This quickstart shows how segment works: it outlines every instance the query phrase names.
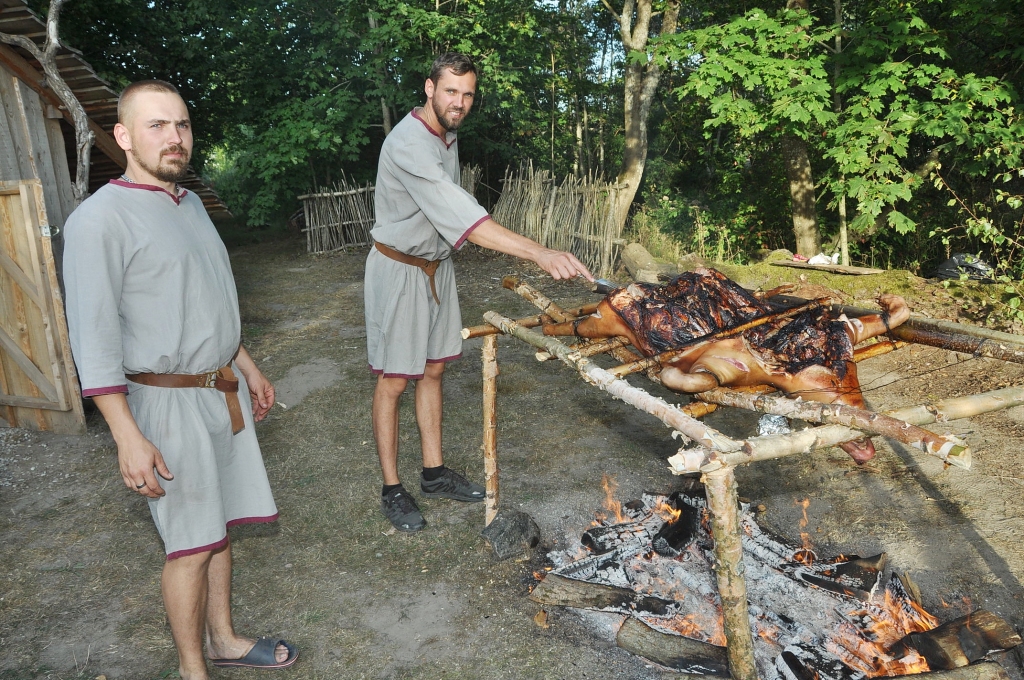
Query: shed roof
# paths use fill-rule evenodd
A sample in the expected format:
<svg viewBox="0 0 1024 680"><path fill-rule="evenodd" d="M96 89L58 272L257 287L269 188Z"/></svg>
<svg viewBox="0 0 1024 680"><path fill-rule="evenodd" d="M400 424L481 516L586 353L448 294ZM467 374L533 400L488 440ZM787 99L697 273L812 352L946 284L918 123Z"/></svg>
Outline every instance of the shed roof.
<svg viewBox="0 0 1024 680"><path fill-rule="evenodd" d="M97 138L91 157L90 170L90 189L94 190L121 174L126 166L124 153L113 140L112 133L117 120L117 92L97 74L79 52L63 46L57 53L56 62L63 78L81 103L92 123L91 127ZM19 47L0 43L0 61L43 98L44 103L58 108L70 124L69 115L54 94L45 84L42 67L28 52ZM0 32L26 36L42 48L46 36L46 22L30 9L24 0L0 0ZM199 196L211 217L228 217L231 213L212 188L205 184L190 168L188 174L179 184ZM73 125L62 126L65 136L65 146L68 151L70 169L75 167L75 145Z"/></svg>

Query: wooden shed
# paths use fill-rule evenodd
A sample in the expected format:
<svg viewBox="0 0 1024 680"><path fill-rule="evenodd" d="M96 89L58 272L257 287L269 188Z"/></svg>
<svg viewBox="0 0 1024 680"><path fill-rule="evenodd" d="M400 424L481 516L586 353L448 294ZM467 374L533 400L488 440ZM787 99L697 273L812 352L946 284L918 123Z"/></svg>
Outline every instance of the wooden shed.
<svg viewBox="0 0 1024 680"><path fill-rule="evenodd" d="M77 376L71 355L59 281L63 225L75 206L70 169L76 167L74 131L70 115L46 84L41 66L24 50L0 42L0 420L9 425L65 433L85 432L84 416ZM125 169L125 155L112 137L118 95L76 52L64 48L56 57L60 72L88 114L95 141L91 157L90 188L93 192ZM27 36L41 46L46 34L45 22L21 0L0 0L0 32ZM212 218L231 215L215 193L192 173L180 184L200 196Z"/></svg>

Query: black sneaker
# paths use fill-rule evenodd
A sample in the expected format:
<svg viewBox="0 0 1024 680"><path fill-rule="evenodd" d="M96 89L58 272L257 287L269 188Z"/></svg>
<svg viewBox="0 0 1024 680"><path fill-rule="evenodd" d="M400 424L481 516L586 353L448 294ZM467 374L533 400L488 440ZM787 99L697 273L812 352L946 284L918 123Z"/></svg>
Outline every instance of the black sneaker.
<svg viewBox="0 0 1024 680"><path fill-rule="evenodd" d="M432 481L427 481L421 473L420 479L422 492L424 496L435 498L446 498L464 502L479 502L485 500L485 490L483 486L471 482L461 475L447 468L440 477Z"/></svg>
<svg viewBox="0 0 1024 680"><path fill-rule="evenodd" d="M427 525L415 501L402 486L400 486L381 498L381 508L384 515L397 530L405 532L413 532L421 530Z"/></svg>

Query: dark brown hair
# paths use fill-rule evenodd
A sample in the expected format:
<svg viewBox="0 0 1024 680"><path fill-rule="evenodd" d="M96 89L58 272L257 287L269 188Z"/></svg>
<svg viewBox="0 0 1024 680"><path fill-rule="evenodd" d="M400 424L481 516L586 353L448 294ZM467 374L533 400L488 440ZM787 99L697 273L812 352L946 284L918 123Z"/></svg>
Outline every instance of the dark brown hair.
<svg viewBox="0 0 1024 680"><path fill-rule="evenodd" d="M459 53L449 53L440 54L434 61L431 67L429 75L429 79L436 85L439 79L443 74L445 70L451 70L453 74L459 76L471 73L478 75L477 68L472 60L466 55Z"/></svg>

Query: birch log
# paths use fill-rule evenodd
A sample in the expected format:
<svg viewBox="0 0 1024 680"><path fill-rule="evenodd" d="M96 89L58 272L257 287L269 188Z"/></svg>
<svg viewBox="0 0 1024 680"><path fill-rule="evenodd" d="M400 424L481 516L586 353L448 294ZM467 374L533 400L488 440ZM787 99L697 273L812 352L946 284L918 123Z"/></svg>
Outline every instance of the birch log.
<svg viewBox="0 0 1024 680"><path fill-rule="evenodd" d="M730 675L735 680L757 680L752 637L747 602L747 595L742 556L741 526L738 511L738 501L734 469L730 465L717 470L705 473L702 480L706 487L714 539L715 572L722 605Z"/></svg>
<svg viewBox="0 0 1024 680"><path fill-rule="evenodd" d="M686 474L696 472L707 466L737 465L808 452L814 449L833 446L862 437L863 432L841 425L828 425L787 434L752 438L743 442L743 452L717 452L702 448L682 450L668 460L673 474ZM1024 404L1024 387L1011 387L985 393L890 411L885 414L915 425L924 425L958 419L1018 406Z"/></svg>
<svg viewBox="0 0 1024 680"><path fill-rule="evenodd" d="M549 298L539 291L525 283L521 282L516 276L505 276L502 280L502 286L515 292L538 307L542 313L547 314L552 317L555 321L559 323L573 319L566 312Z"/></svg>
<svg viewBox="0 0 1024 680"><path fill-rule="evenodd" d="M843 405L790 399L777 394L753 394L724 389L716 389L696 395L698 399L724 406L740 407L752 411L801 419L809 422L845 425L872 434L882 435L915 447L952 464L969 469L971 460L970 449L960 440L951 436L941 436L891 416Z"/></svg>

